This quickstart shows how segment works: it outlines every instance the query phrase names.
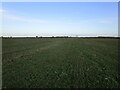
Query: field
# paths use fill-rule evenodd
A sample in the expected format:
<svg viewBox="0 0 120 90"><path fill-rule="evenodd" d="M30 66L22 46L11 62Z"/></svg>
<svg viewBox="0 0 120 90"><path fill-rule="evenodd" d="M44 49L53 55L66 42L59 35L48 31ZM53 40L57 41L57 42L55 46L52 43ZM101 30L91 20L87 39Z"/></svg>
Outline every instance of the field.
<svg viewBox="0 0 120 90"><path fill-rule="evenodd" d="M12 39L3 39L2 42L2 47L3 51L2 55L2 84L3 88L115 88L119 87L120 84L118 82L119 77L118 72L118 39L105 39L101 38L97 39L69 38L26 38L22 39L15 38L17 39L10 38Z"/></svg>

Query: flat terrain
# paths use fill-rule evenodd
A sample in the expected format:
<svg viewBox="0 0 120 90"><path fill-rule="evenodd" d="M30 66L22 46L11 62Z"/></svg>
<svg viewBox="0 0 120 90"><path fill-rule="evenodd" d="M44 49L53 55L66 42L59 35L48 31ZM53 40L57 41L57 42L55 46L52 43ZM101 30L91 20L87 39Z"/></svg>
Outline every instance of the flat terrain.
<svg viewBox="0 0 120 90"><path fill-rule="evenodd" d="M118 73L118 39L93 39L71 38L38 38L40 39L30 38L22 39L3 39L2 47L3 51L3 65L2 69L3 69L2 75L3 81L3 88L101 88L115 88L119 87L118 78L119 78Z"/></svg>

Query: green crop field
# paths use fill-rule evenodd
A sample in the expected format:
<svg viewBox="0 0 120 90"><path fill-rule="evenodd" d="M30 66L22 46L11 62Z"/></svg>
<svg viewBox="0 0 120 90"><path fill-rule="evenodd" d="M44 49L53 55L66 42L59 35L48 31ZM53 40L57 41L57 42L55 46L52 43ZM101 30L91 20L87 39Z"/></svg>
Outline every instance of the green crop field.
<svg viewBox="0 0 120 90"><path fill-rule="evenodd" d="M118 39L107 39L99 38L94 39L72 38L26 38L16 39L10 38L12 39L3 39L2 42L2 51L3 49L2 58L2 84L3 88L118 88L120 84L118 82L119 77L118 72L118 64L119 66L118 57Z"/></svg>

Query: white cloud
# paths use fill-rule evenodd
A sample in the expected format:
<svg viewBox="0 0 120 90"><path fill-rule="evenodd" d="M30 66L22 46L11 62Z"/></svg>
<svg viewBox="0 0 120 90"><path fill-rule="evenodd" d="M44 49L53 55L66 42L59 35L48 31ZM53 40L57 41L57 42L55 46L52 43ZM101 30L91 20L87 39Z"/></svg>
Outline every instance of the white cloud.
<svg viewBox="0 0 120 90"><path fill-rule="evenodd" d="M2 13L6 12L6 10L0 9L0 13Z"/></svg>
<svg viewBox="0 0 120 90"><path fill-rule="evenodd" d="M9 13L7 10L1 9L0 10L1 15L2 13L5 21L6 20L11 20L23 22L34 23L48 23L48 21L39 19L31 18L27 18L23 17L10 14ZM3 13L4 13L5 14L3 14Z"/></svg>
<svg viewBox="0 0 120 90"><path fill-rule="evenodd" d="M114 22L117 22L118 20L118 18L106 18L104 19L99 19L98 22L104 24L110 24Z"/></svg>
<svg viewBox="0 0 120 90"><path fill-rule="evenodd" d="M99 23L108 24L113 23L109 20L100 20Z"/></svg>
<svg viewBox="0 0 120 90"><path fill-rule="evenodd" d="M47 23L49 22L45 20L35 19L31 18L30 20L30 18L26 18L13 15L6 14L5 16L4 14L4 19L8 19L16 21L24 22L33 23Z"/></svg>

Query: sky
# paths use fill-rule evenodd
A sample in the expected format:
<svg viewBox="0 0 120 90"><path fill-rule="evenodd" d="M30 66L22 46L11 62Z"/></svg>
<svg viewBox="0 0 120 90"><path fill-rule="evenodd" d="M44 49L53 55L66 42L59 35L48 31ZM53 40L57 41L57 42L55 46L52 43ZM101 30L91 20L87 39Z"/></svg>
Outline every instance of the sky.
<svg viewBox="0 0 120 90"><path fill-rule="evenodd" d="M0 0L3 2L119 2L119 0Z"/></svg>
<svg viewBox="0 0 120 90"><path fill-rule="evenodd" d="M2 35L5 36L56 36L61 35L74 36L78 35L79 36L117 36L118 34L118 3L116 2L3 2L2 5L2 7L0 7L0 16L1 14L2 18L0 18L2 21Z"/></svg>

